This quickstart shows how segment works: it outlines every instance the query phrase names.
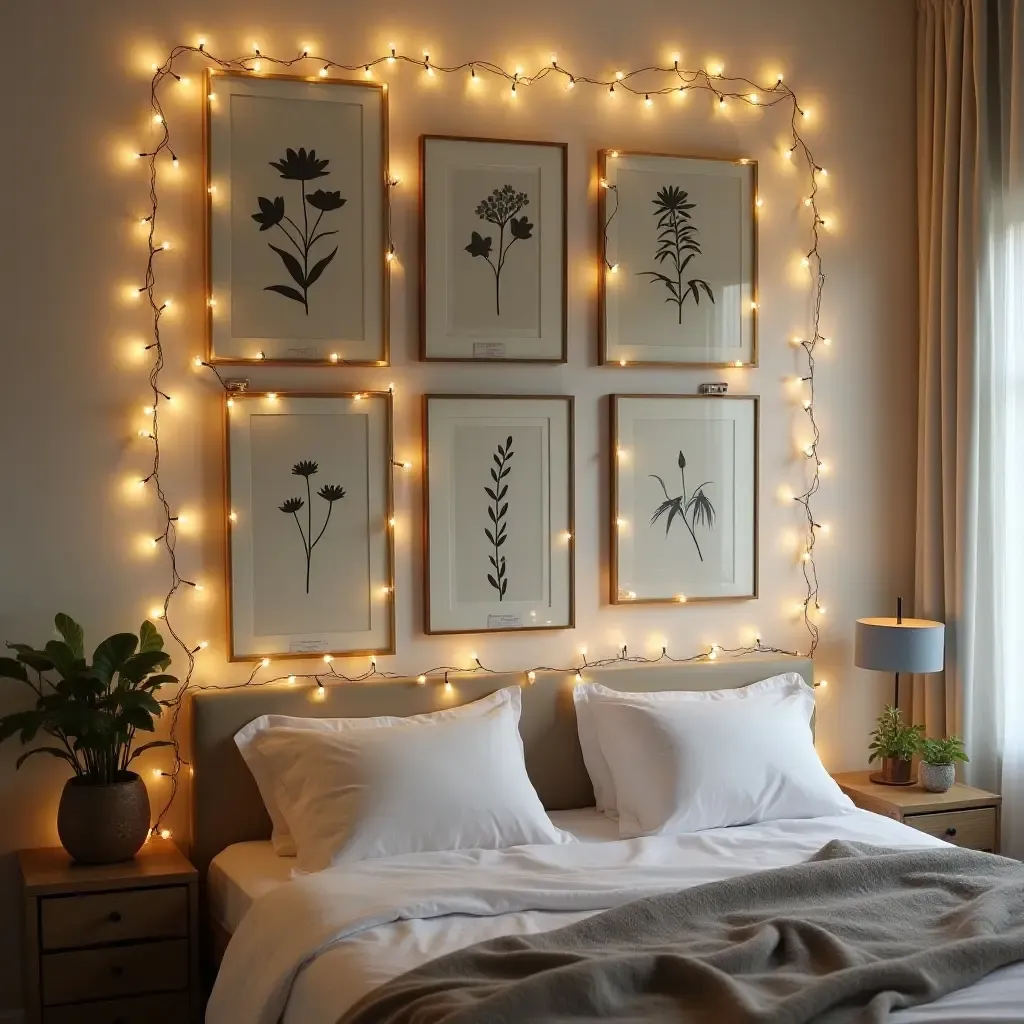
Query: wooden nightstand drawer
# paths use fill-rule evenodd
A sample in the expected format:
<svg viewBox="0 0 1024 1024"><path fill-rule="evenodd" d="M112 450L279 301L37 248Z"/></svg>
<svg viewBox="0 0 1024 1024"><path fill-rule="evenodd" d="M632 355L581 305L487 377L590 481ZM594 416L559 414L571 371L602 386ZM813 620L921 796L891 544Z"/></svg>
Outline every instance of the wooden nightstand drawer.
<svg viewBox="0 0 1024 1024"><path fill-rule="evenodd" d="M104 1000L99 1002L47 1008L43 1015L43 1024L185 1024L189 1019L189 1000L186 992L112 1000Z"/></svg>
<svg viewBox="0 0 1024 1024"><path fill-rule="evenodd" d="M904 823L916 829L964 848L987 851L994 851L996 847L996 812L994 807L981 808L946 812L905 815Z"/></svg>
<svg viewBox="0 0 1024 1024"><path fill-rule="evenodd" d="M49 897L40 900L41 947L46 950L64 949L139 939L185 937L188 933L188 892L185 886L79 895Z"/></svg>
<svg viewBox="0 0 1024 1024"><path fill-rule="evenodd" d="M43 954L41 966L42 980L42 1003L47 1006L71 1002L186 989L189 982L188 941L178 940Z"/></svg>

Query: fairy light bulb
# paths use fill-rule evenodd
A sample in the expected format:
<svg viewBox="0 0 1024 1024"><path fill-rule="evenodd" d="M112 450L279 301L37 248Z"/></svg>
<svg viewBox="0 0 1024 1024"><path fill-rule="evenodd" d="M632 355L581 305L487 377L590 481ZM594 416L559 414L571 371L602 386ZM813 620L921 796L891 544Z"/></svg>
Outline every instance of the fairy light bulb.
<svg viewBox="0 0 1024 1024"><path fill-rule="evenodd" d="M645 99L644 101L645 107L649 108L653 106L653 101L649 94L645 94Z"/></svg>
<svg viewBox="0 0 1024 1024"><path fill-rule="evenodd" d="M326 693L323 683L318 681L314 696L316 700L321 701L325 699Z"/></svg>
<svg viewBox="0 0 1024 1024"><path fill-rule="evenodd" d="M421 674L417 678L416 682L420 685L424 685L427 681L427 677Z"/></svg>
<svg viewBox="0 0 1024 1024"><path fill-rule="evenodd" d="M620 268L618 263L613 263L609 268L609 272L612 274L617 274Z"/></svg>
<svg viewBox="0 0 1024 1024"><path fill-rule="evenodd" d="M158 113L153 115L152 120L154 124L162 124L164 119L162 115Z"/></svg>
<svg viewBox="0 0 1024 1024"><path fill-rule="evenodd" d="M238 513L232 510L229 514L228 518L231 523L237 523L238 519Z"/></svg>
<svg viewBox="0 0 1024 1024"><path fill-rule="evenodd" d="M171 839L172 833L170 829L162 829L159 834L162 839L167 840Z"/></svg>
<svg viewBox="0 0 1024 1024"><path fill-rule="evenodd" d="M296 684L296 675L289 675L287 679L288 685L293 686Z"/></svg>
<svg viewBox="0 0 1024 1024"><path fill-rule="evenodd" d="M576 671L574 679L575 683L583 683L583 678L581 672Z"/></svg>
<svg viewBox="0 0 1024 1024"><path fill-rule="evenodd" d="M829 684L827 679L822 679L818 682L818 686L823 689L827 688Z"/></svg>
<svg viewBox="0 0 1024 1024"><path fill-rule="evenodd" d="M209 640L202 640L199 645L199 648L203 650L207 649L209 646Z"/></svg>
<svg viewBox="0 0 1024 1024"><path fill-rule="evenodd" d="M323 661L327 664L330 664L333 660L333 656L329 654L325 654L323 657Z"/></svg>
<svg viewBox="0 0 1024 1024"><path fill-rule="evenodd" d="M372 78L372 70L370 65L364 65L364 75L367 79Z"/></svg>
<svg viewBox="0 0 1024 1024"><path fill-rule="evenodd" d="M231 397L229 397L226 402L228 408L233 408L234 404L234 399Z"/></svg>
<svg viewBox="0 0 1024 1024"><path fill-rule="evenodd" d="M149 416L153 414L154 410L153 406L147 405L143 407L143 414Z"/></svg>
<svg viewBox="0 0 1024 1024"><path fill-rule="evenodd" d="M261 667L265 668L269 666L272 661L268 658L265 657L261 659Z"/></svg>
<svg viewBox="0 0 1024 1024"><path fill-rule="evenodd" d="M764 205L764 201L762 197L758 196L755 201L755 207L760 208Z"/></svg>
<svg viewBox="0 0 1024 1024"><path fill-rule="evenodd" d="M759 95L755 92L750 94L748 98L751 104L758 105L760 101Z"/></svg>
<svg viewBox="0 0 1024 1024"><path fill-rule="evenodd" d="M793 155L793 149L785 149L782 153L783 158L787 160L791 160Z"/></svg>
<svg viewBox="0 0 1024 1024"><path fill-rule="evenodd" d="M615 71L615 77L617 81L621 81L624 77L624 73L621 71Z"/></svg>
<svg viewBox="0 0 1024 1024"><path fill-rule="evenodd" d="M709 660L717 660L719 650L718 645L713 644L709 652L708 656Z"/></svg>
<svg viewBox="0 0 1024 1024"><path fill-rule="evenodd" d="M320 69L318 73L320 77L324 78L328 77L329 73L329 66L325 66Z"/></svg>
<svg viewBox="0 0 1024 1024"><path fill-rule="evenodd" d="M163 607L159 606L155 606L150 609L149 613L149 617L155 619L162 619L164 615Z"/></svg>
<svg viewBox="0 0 1024 1024"><path fill-rule="evenodd" d="M388 44L388 46L390 53L387 59L388 63L394 63L396 60L396 46L393 42Z"/></svg>
<svg viewBox="0 0 1024 1024"><path fill-rule="evenodd" d="M340 357L338 353L332 352L329 357L331 362L335 364L339 362Z"/></svg>
<svg viewBox="0 0 1024 1024"><path fill-rule="evenodd" d="M810 258L805 256L801 261L801 266L805 268L809 268L810 264Z"/></svg>
<svg viewBox="0 0 1024 1024"><path fill-rule="evenodd" d="M726 100L725 96L720 96L718 102L718 109L723 111L726 107Z"/></svg>
<svg viewBox="0 0 1024 1024"><path fill-rule="evenodd" d="M677 603L686 603L687 599L685 594L680 593L674 596Z"/></svg>
<svg viewBox="0 0 1024 1024"><path fill-rule="evenodd" d="M527 673L527 678L530 683L535 682L536 678L536 672L532 670Z"/></svg>

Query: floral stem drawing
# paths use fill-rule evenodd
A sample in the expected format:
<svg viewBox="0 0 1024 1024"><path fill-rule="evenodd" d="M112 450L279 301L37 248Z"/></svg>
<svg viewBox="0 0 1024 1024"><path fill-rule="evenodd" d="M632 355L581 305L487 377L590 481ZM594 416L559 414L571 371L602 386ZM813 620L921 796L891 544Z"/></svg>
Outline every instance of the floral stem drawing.
<svg viewBox="0 0 1024 1024"><path fill-rule="evenodd" d="M487 557L494 571L487 574L488 583L498 592L499 601L503 600L507 589L506 558L499 552L507 538L507 526L506 515L510 504L506 499L510 484L501 482L512 472L509 462L514 454L512 450L513 438L509 435L504 445L498 444L496 452L492 455L495 465L489 468L492 486L485 486L485 492L493 504L488 506L487 513L491 523L491 527L485 527L485 535L493 547L493 553Z"/></svg>
<svg viewBox="0 0 1024 1024"><path fill-rule="evenodd" d="M312 553L327 529L334 503L344 497L346 493L342 486L327 483L317 491L318 496L327 502L327 511L324 522L315 539L312 538L313 531L312 512L312 494L310 477L319 471L318 462L304 460L295 464L291 471L293 475L305 477L308 498L304 501L301 497L287 498L278 508L283 512L293 516L301 538L306 565L306 593L309 594L310 584L311 559ZM307 513L307 522L305 531L297 515L305 505Z"/></svg>
<svg viewBox="0 0 1024 1024"><path fill-rule="evenodd" d="M654 258L669 274L657 270L640 272L636 276L649 276L652 283L659 280L670 294L664 301L676 304L678 311L678 324L682 324L683 303L690 294L699 306L701 289L714 304L714 294L707 281L697 278L690 279L684 283L683 276L687 266L696 257L703 254L697 236L700 230L692 222L691 212L697 204L688 202L688 193L675 186L665 186L656 192L656 197L652 202L655 207L654 215L657 219L658 243Z"/></svg>
<svg viewBox="0 0 1024 1024"><path fill-rule="evenodd" d="M280 257L297 288L282 284L267 285L264 290L271 291L302 304L308 317L309 313L309 289L318 280L337 252L337 246L327 255L310 266L310 257L314 245L323 238L337 234L338 230L317 231L324 213L340 209L346 202L339 191L329 192L319 189L307 194L305 182L331 174L325 169L330 160L317 158L315 150L289 149L281 160L270 162L282 179L298 181L299 185L299 200L302 210L302 229L285 211L285 199L280 195L271 200L262 196L258 197L260 211L251 215L260 226L260 233L276 227L281 231L297 255L268 242L268 246ZM311 230L309 223L309 207L319 211Z"/></svg>
<svg viewBox="0 0 1024 1024"><path fill-rule="evenodd" d="M490 235L483 237L478 231L472 231L470 243L464 249L473 257L483 257L490 266L494 276L496 315L501 316L500 276L509 250L516 241L532 238L533 226L525 216L515 217L530 202L526 192L518 192L508 184L496 189L476 207L475 213L478 218L499 227L499 236L497 252L492 254L492 239ZM504 238L506 226L509 227L510 239L506 246Z"/></svg>
<svg viewBox="0 0 1024 1024"><path fill-rule="evenodd" d="M712 530L716 514L713 505L703 489L712 485L713 481L707 481L699 485L691 494L687 495L685 476L686 460L683 452L679 451L677 462L681 477L682 495L671 497L661 476L654 474L648 475L659 482L666 500L659 504L652 516L650 526L667 513L665 528L667 537L673 520L678 516L682 520L692 539L700 559L703 563L703 557L696 533L697 525L703 525Z"/></svg>

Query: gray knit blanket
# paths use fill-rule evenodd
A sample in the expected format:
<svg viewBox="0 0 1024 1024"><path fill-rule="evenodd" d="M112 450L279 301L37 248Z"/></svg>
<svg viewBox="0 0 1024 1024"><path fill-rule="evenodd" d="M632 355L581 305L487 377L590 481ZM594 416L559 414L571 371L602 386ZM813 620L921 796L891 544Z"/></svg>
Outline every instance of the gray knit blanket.
<svg viewBox="0 0 1024 1024"><path fill-rule="evenodd" d="M872 1024L886 1020L891 1010L921 1004L974 983L997 968L1024 959L1024 865L1014 860L955 848L901 851L833 840L806 863L751 874L634 902L551 932L492 940L443 956L383 985L351 1009L338 1024L501 1024L608 1021L665 1024Z"/></svg>

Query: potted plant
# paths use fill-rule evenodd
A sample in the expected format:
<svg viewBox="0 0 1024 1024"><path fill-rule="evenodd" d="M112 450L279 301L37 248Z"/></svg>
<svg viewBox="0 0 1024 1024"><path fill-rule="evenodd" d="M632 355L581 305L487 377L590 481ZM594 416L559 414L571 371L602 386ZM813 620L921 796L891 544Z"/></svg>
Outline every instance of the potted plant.
<svg viewBox="0 0 1024 1024"><path fill-rule="evenodd" d="M912 783L911 762L920 745L923 729L921 725L907 725L902 722L900 709L888 705L878 719L876 728L872 734L869 763L877 758L882 760L882 771L872 776L871 780L890 785L907 785Z"/></svg>
<svg viewBox="0 0 1024 1024"><path fill-rule="evenodd" d="M919 746L921 761L919 765L919 781L922 787L930 792L942 793L948 791L955 782L956 762L969 762L960 737L953 736L943 739L922 739Z"/></svg>
<svg viewBox="0 0 1024 1024"><path fill-rule="evenodd" d="M136 744L136 733L153 733L154 721L163 708L153 694L160 686L177 682L176 677L162 673L171 664L159 633L150 621L143 622L138 635L120 632L101 642L86 662L82 627L65 614L58 614L54 621L61 640L50 640L41 651L24 644L8 644L17 658L0 657L0 678L12 679L30 688L36 700L33 708L0 717L0 742L18 734L23 745L45 736L50 742L27 750L16 760L17 769L35 754L45 754L66 761L74 773L64 786L59 806L57 825L61 843L74 860L84 863L112 863L132 858L145 841L150 826L150 807L145 784L129 766L143 751L172 744L165 739Z"/></svg>

